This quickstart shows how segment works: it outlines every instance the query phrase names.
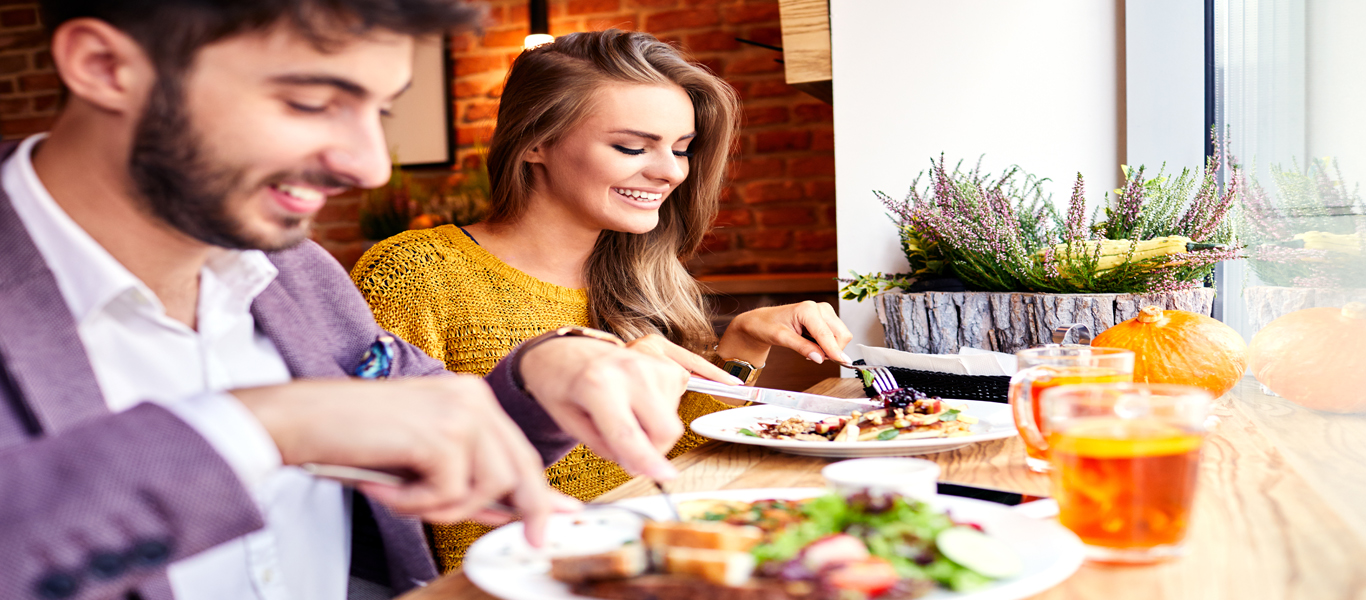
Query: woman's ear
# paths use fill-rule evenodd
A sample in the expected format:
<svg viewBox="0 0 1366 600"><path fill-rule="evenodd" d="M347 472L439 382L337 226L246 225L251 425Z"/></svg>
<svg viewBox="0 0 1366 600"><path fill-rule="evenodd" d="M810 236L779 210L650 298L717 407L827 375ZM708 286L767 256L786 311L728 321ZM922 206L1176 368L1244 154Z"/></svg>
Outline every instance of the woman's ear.
<svg viewBox="0 0 1366 600"><path fill-rule="evenodd" d="M51 50L55 67L72 97L83 100L103 110L119 113L139 113L148 92L156 80L156 70L139 44L124 32L101 20L90 18L77 18L64 23L53 33Z"/></svg>
<svg viewBox="0 0 1366 600"><path fill-rule="evenodd" d="M527 163L544 164L546 159L543 145L536 145L526 150L523 155L523 161Z"/></svg>

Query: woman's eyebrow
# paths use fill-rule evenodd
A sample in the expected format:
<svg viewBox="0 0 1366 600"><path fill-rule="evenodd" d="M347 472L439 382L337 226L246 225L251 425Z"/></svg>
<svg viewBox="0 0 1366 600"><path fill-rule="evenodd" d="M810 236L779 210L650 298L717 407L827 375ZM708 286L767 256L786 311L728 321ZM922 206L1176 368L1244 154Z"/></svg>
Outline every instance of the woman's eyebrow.
<svg viewBox="0 0 1366 600"><path fill-rule="evenodd" d="M634 130L625 129L627 130L618 130L610 132L616 134L625 134L637 136L654 141L659 141L663 139L660 135Z"/></svg>

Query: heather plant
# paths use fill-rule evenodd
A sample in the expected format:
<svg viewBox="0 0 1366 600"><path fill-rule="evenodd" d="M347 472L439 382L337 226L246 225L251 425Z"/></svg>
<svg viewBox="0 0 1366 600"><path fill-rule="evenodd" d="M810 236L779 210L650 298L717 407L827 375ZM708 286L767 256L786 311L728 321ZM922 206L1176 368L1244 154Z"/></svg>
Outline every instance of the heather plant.
<svg viewBox="0 0 1366 600"><path fill-rule="evenodd" d="M1079 173L1065 212L1061 215L1041 188L1044 181L1012 166L997 178L982 172L980 165L965 171L960 163L950 171L943 156L931 161L928 184L921 186L922 173L914 181L907 196L899 201L875 191L898 227L907 257L912 264L938 265L938 270L918 269L913 273L865 275L846 280L845 299L862 299L886 288L910 288L924 275L943 273L958 277L969 289L1002 292L1021 291L1055 293L1151 293L1199 287L1218 261L1239 258L1232 226L1226 218L1236 204L1241 185L1228 185L1221 194L1218 179L1221 157L1216 153L1199 173L1184 169L1179 175L1145 178L1145 167L1123 168L1125 178L1113 201L1087 218L1084 178ZM1241 169L1232 164L1229 178L1240 181Z"/></svg>
<svg viewBox="0 0 1366 600"><path fill-rule="evenodd" d="M1295 162L1290 169L1273 165L1270 170L1275 191L1274 195L1253 178L1246 182L1241 211L1243 237L1251 249L1248 256L1251 269L1265 283L1276 286L1329 288L1342 287L1366 287L1366 205L1357 186L1348 187L1335 161L1327 158L1311 160L1305 168Z"/></svg>

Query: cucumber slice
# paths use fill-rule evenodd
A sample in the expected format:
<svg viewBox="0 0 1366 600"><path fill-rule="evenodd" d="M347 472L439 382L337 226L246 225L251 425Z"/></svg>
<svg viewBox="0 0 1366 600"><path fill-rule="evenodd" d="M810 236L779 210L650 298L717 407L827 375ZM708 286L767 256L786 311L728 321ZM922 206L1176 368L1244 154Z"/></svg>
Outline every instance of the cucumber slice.
<svg viewBox="0 0 1366 600"><path fill-rule="evenodd" d="M1018 555L1002 541L988 536L972 527L956 526L940 532L935 541L940 552L948 559L983 576L995 579L1011 577L1020 573L1023 569L1023 565Z"/></svg>

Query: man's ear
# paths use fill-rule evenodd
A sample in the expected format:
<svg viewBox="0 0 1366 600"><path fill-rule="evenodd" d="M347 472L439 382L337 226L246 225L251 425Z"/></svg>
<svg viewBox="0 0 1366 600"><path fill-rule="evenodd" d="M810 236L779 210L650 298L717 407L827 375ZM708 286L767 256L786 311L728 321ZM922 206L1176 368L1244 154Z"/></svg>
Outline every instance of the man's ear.
<svg viewBox="0 0 1366 600"><path fill-rule="evenodd" d="M79 18L63 23L53 34L51 51L55 67L73 98L78 98L104 110L119 113L128 113L139 110L156 78L156 70L139 44L124 32L101 20L90 18Z"/></svg>

